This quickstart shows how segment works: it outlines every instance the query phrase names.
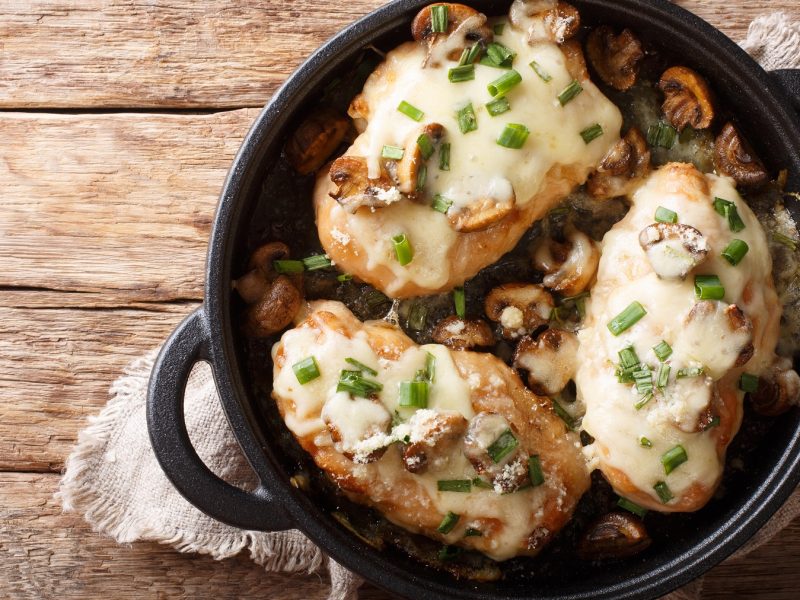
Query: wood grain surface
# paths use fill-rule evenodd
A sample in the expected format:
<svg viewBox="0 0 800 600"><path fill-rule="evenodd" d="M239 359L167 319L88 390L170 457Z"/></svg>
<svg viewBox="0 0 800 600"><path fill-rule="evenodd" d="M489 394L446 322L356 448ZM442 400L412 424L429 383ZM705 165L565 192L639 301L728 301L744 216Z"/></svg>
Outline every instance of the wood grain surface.
<svg viewBox="0 0 800 600"><path fill-rule="evenodd" d="M328 583L319 575L266 573L243 556L220 562L143 542L121 547L93 532L77 515L63 514L53 496L65 457L86 419L106 403L109 385L128 361L154 348L202 298L204 254L215 204L227 168L257 111L292 70L329 36L382 3L378 0L335 0L324 5L312 0L6 0L0 7L0 314L0 599L274 598L280 600L325 598ZM800 520L746 559L717 567L707 576L703 599L787 600L796 598L800 580ZM736 40L743 38L752 17L779 8L800 20L800 1L682 0L677 3L704 17ZM387 600L390 596L367 585L361 597L367 600Z"/></svg>

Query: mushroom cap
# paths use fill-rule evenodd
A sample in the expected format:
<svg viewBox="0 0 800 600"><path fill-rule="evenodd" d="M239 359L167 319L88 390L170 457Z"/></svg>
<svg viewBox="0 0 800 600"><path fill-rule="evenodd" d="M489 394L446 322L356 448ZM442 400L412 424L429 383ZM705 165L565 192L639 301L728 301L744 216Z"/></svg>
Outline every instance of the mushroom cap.
<svg viewBox="0 0 800 600"><path fill-rule="evenodd" d="M648 548L652 541L641 520L630 513L614 512L602 516L592 523L578 543L578 553L584 560L617 559L632 556Z"/></svg>
<svg viewBox="0 0 800 600"><path fill-rule="evenodd" d="M639 64L644 55L640 41L636 37L629 29L624 29L619 35L615 35L613 29L608 26L601 26L596 28L589 34L586 45L587 54L592 65L605 83L617 90L624 91L633 86L638 75Z"/></svg>
<svg viewBox="0 0 800 600"><path fill-rule="evenodd" d="M662 75L658 86L666 96L662 108L665 116L672 126L681 131L687 126L697 129L704 129L710 126L715 115L713 95L705 79L693 70L682 66L677 66L667 69Z"/></svg>
<svg viewBox="0 0 800 600"><path fill-rule="evenodd" d="M287 159L294 169L301 175L306 175L316 172L328 159L342 142L350 127L350 120L331 107L321 107L303 121L290 137L284 149Z"/></svg>
<svg viewBox="0 0 800 600"><path fill-rule="evenodd" d="M462 319L455 315L450 316L439 321L430 334L434 341L455 350L464 350L476 347L486 347L494 345L495 341L491 328L486 322L480 319Z"/></svg>
<svg viewBox="0 0 800 600"><path fill-rule="evenodd" d="M768 178L768 174L761 160L755 155L750 146L733 124L728 121L715 141L714 156L714 165L718 172L733 178L739 184L747 186L754 186L765 182Z"/></svg>

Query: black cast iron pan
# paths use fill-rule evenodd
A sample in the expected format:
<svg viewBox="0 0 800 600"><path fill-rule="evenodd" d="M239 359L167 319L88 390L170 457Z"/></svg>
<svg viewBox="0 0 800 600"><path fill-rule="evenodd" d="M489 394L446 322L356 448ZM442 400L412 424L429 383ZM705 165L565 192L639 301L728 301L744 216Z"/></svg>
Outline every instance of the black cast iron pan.
<svg viewBox="0 0 800 600"><path fill-rule="evenodd" d="M376 550L342 527L318 501L290 485L284 441L286 434L266 419L250 385L232 309L231 279L246 259L249 232L263 193L264 176L277 162L284 142L301 112L315 102L324 86L339 73L347 73L363 48L372 43L389 47L408 38L410 19L431 0L400 0L384 6L344 30L318 50L288 80L258 117L234 161L221 195L209 247L204 304L178 327L162 349L151 378L148 405L148 424L155 454L168 477L187 499L210 516L241 528L270 531L299 528L337 561L385 589L410 598L455 598L617 599L658 597L702 574L737 549L765 523L800 482L800 411L791 412L770 426L766 442L752 449L755 467L737 479L737 486L690 521L690 527L655 551L608 568L578 563L544 577L508 577L492 584L458 580L443 572L423 565L398 551ZM765 72L735 44L704 21L664 0L574 0L585 22L632 28L641 38L677 51L687 65L704 74L738 119L738 123L773 173L788 168L788 190L800 191L800 121L793 109L800 110L800 71ZM221 481L200 461L189 440L183 416L183 395L188 374L197 360L211 363L221 402L235 436L262 484L255 492L244 492ZM489 15L507 14L509 0L475 0L468 3ZM795 219L800 219L800 208L789 206Z"/></svg>

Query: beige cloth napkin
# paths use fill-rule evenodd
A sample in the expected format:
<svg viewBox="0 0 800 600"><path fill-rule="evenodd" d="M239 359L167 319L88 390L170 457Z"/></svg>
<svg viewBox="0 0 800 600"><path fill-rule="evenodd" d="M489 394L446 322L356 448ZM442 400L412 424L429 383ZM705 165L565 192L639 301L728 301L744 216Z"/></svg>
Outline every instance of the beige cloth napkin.
<svg viewBox="0 0 800 600"><path fill-rule="evenodd" d="M168 544L183 552L200 552L220 559L232 556L246 549L256 563L271 571L313 573L327 568L331 582L330 600L355 600L362 580L327 557L298 531L271 533L240 530L215 521L192 506L173 488L162 472L151 449L146 425L145 408L147 386L156 352L130 364L123 376L112 385L110 402L79 435L77 445L66 461L66 469L57 494L66 510L82 513L93 529L123 543L145 540ZM186 390L185 410L188 430L199 455L216 474L233 484L252 489L257 483L238 447L221 409L208 365L201 363L192 370ZM776 13L755 19L742 46L768 69L800 67L800 24L790 22L784 13ZM800 491L795 494L762 530L732 558L741 557L770 539L800 513ZM668 596L669 600L695 600L701 596L702 579Z"/></svg>

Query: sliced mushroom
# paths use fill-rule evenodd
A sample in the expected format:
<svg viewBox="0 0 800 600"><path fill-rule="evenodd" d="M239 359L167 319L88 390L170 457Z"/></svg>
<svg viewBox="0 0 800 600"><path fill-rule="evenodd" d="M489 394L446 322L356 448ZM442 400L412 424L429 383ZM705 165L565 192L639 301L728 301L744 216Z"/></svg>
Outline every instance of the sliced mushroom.
<svg viewBox="0 0 800 600"><path fill-rule="evenodd" d="M422 148L418 142L422 136L426 136L432 148L438 147L445 133L444 127L437 123L429 123L415 131L406 142L403 157L397 164L396 175L398 183L398 188L402 193L410 195L415 194L419 191L419 168L426 163Z"/></svg>
<svg viewBox="0 0 800 600"><path fill-rule="evenodd" d="M606 199L631 194L634 190L647 176L651 170L650 163L651 155L646 139L638 129L633 126L608 152L602 160L598 169L589 179L587 183L587 189L592 196L599 199Z"/></svg>
<svg viewBox="0 0 800 600"><path fill-rule="evenodd" d="M318 170L342 142L350 126L350 120L330 107L322 107L302 122L289 139L285 147L286 157L294 169L301 175L308 175Z"/></svg>
<svg viewBox="0 0 800 600"><path fill-rule="evenodd" d="M576 35L580 29L580 16L579 12L575 7L568 3L559 1L555 7L548 10L544 13L543 20L546 30L549 31L552 40L560 44Z"/></svg>
<svg viewBox="0 0 800 600"><path fill-rule="evenodd" d="M719 173L731 177L740 185L753 186L763 183L768 179L768 174L761 160L756 156L747 142L740 134L737 128L730 121L724 127L715 141L714 154L714 166Z"/></svg>
<svg viewBox="0 0 800 600"><path fill-rule="evenodd" d="M592 524L580 540L577 548L579 556L585 560L619 559L635 555L649 547L652 541L640 519L630 514L618 512L612 512L601 517Z"/></svg>
<svg viewBox="0 0 800 600"><path fill-rule="evenodd" d="M486 412L480 412L470 421L464 441L464 454L473 466L478 474L487 477L498 493L507 493L515 490L529 481L528 468L528 453L520 446L515 430L502 415Z"/></svg>
<svg viewBox="0 0 800 600"><path fill-rule="evenodd" d="M704 78L687 67L678 66L670 68L662 74L658 86L666 96L662 108L665 116L672 126L680 132L687 126L697 129L704 129L710 127L715 114L711 92Z"/></svg>
<svg viewBox="0 0 800 600"><path fill-rule="evenodd" d="M464 350L476 347L485 347L492 346L495 342L490 326L485 321L478 319L462 319L454 314L438 322L431 334L434 341L455 350Z"/></svg>
<svg viewBox="0 0 800 600"><path fill-rule="evenodd" d="M334 161L331 166L329 175L332 181L337 185L337 190L330 195L347 210L354 213L361 207L378 208L387 206L402 199L402 194L396 187L386 171L382 168L378 179L369 179L367 162L363 157L349 156L342 156Z"/></svg>
<svg viewBox="0 0 800 600"><path fill-rule="evenodd" d="M644 55L640 41L636 37L629 29L624 29L619 35L615 35L613 29L607 26L600 26L593 30L588 37L586 47L589 60L603 81L608 85L623 92L633 86L638 75L639 64Z"/></svg>
<svg viewBox="0 0 800 600"><path fill-rule="evenodd" d="M486 297L484 305L484 309L488 318L502 326L502 336L507 339L514 339L533 332L540 327L547 324L555 304L553 296L540 285L534 284L511 283L501 285L492 289Z"/></svg>
<svg viewBox="0 0 800 600"><path fill-rule="evenodd" d="M465 433L467 426L467 420L459 413L455 411L443 411L439 412L423 409L415 412L406 424L409 430L408 437L402 447L402 460L405 467L409 472L417 474L424 472L431 464L435 468L442 466L449 458L449 450Z"/></svg>
<svg viewBox="0 0 800 600"><path fill-rule="evenodd" d="M576 35L580 28L580 14L575 7L565 2L550 0L515 0L508 14L513 27L520 28L527 21L532 21L528 30L528 42L533 43L540 41L554 41L560 44Z"/></svg>
<svg viewBox="0 0 800 600"><path fill-rule="evenodd" d="M749 395L753 408L757 413L767 416L777 416L800 404L800 377L792 368L791 360L781 357L776 357L768 372L759 378L759 382L757 390Z"/></svg>
<svg viewBox="0 0 800 600"><path fill-rule="evenodd" d="M425 65L437 66L445 59L458 60L464 48L475 43L479 43L485 46L493 40L493 30L486 25L486 16L472 8L462 4L452 3L439 3L426 6L417 15L412 23L412 35L416 41L427 43L429 50ZM434 32L432 20L433 6L447 6L447 27L445 32ZM436 49L437 45L445 52L444 56L440 56Z"/></svg>
<svg viewBox="0 0 800 600"><path fill-rule="evenodd" d="M570 40L561 45L561 49L564 56L566 69L572 78L579 81L584 81L590 78L585 59L580 42L577 40Z"/></svg>
<svg viewBox="0 0 800 600"><path fill-rule="evenodd" d="M639 242L646 255L651 266L659 278L683 280L691 271L706 260L709 251L707 241L700 231L688 225L676 223L654 223L642 230L639 236Z"/></svg>
<svg viewBox="0 0 800 600"><path fill-rule="evenodd" d="M321 412L321 417L330 432L336 450L357 463L368 463L379 459L393 439L388 434L391 428L392 417L385 407L378 399L354 398L344 392L338 392L326 401Z"/></svg>
<svg viewBox="0 0 800 600"><path fill-rule="evenodd" d="M600 253L596 243L583 233L571 227L567 229L566 243L558 242L552 239L547 239L537 247L533 258L534 266L547 274L543 280L543 286L567 296L574 296L586 289L594 276L599 262Z"/></svg>
<svg viewBox="0 0 800 600"><path fill-rule="evenodd" d="M468 233L484 230L500 222L513 212L515 205L515 199L512 194L511 201L500 201L493 198L481 199L472 202L468 205L460 208L452 207L447 211L447 216L453 229L462 233Z"/></svg>
<svg viewBox="0 0 800 600"><path fill-rule="evenodd" d="M528 384L531 390L538 395L551 396L560 393L575 375L577 365L576 361L579 344L576 334L559 329L548 329L535 340L530 337L524 337L517 346L514 357L514 367L519 370L526 371Z"/></svg>

